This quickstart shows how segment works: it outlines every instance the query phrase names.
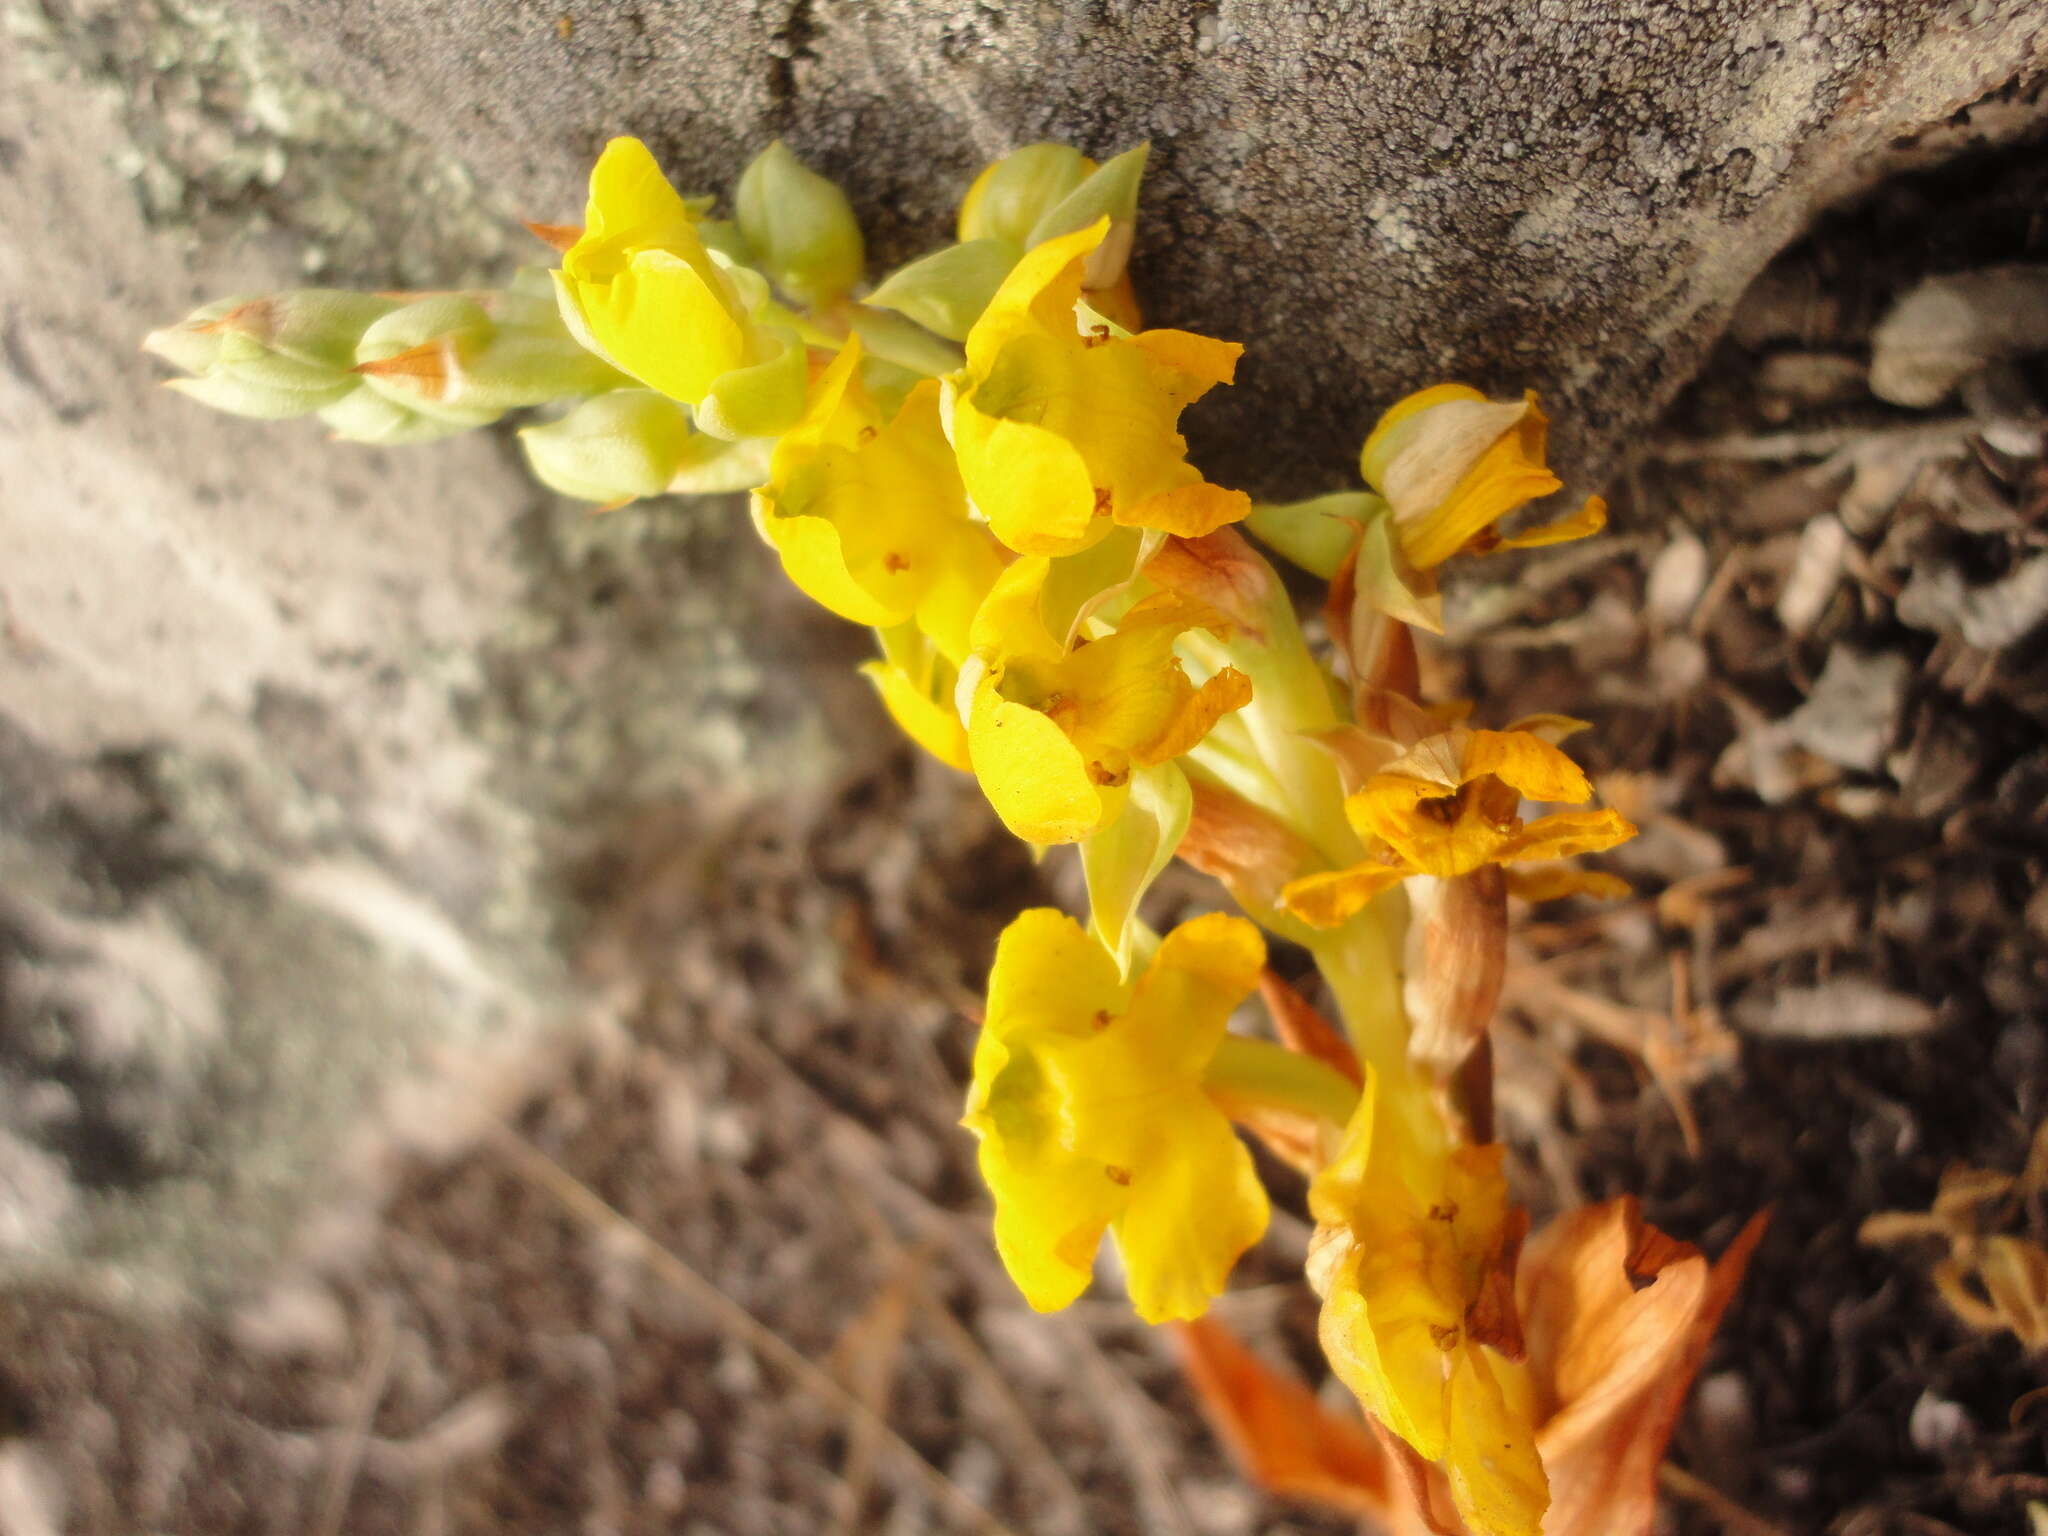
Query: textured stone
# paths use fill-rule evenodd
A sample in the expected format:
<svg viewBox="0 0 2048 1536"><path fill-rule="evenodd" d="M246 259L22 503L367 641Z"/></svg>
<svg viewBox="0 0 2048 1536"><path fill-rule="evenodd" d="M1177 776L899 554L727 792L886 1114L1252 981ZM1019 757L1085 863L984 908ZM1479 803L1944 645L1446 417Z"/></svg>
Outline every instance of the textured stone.
<svg viewBox="0 0 2048 1536"><path fill-rule="evenodd" d="M743 161L774 133L846 183L886 257L906 257L941 240L947 214L977 163L1022 141L1049 136L1107 153L1149 136L1156 145L1135 269L1154 316L1249 342L1241 386L1205 404L1194 433L1211 471L1264 492L1326 490L1347 473L1376 410L1403 391L1451 373L1496 390L1539 387L1560 417L1567 470L1599 481L1687 378L1746 284L1819 207L1882 169L1885 149L2048 62L2048 10L2021 0L1391 0L1349 5L1297 0L1023 0L878 5L839 0L707 6L684 0L582 5L573 0L265 0L246 9L276 24L320 78L344 81L446 149L537 218L575 217L583 171L608 134L639 133L691 189L726 192Z"/></svg>
<svg viewBox="0 0 2048 1536"><path fill-rule="evenodd" d="M164 370L136 351L140 335L212 297L323 279L372 286L500 276L519 233L447 160L379 116L309 83L245 24L221 12L111 3L1 11L16 46L0 51L0 1273L160 1301L229 1284L275 1250L296 1221L375 1168L362 1154L424 1083L478 1078L569 1010L557 937L569 914L551 870L611 811L736 780L790 786L837 761L785 655L807 634L737 507L654 505L603 521L535 489L504 439L488 432L407 452L333 444L314 423L222 418L154 385Z"/></svg>

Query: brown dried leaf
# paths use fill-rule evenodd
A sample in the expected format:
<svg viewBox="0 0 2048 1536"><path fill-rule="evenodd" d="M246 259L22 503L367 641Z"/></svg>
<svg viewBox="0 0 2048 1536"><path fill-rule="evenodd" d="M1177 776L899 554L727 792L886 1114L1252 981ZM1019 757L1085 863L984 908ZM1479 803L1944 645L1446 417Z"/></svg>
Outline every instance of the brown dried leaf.
<svg viewBox="0 0 2048 1536"><path fill-rule="evenodd" d="M1392 1469L1383 1446L1362 1421L1330 1413L1304 1384L1267 1366L1218 1322L1205 1318L1174 1326L1184 1370L1206 1419L1252 1481L1274 1492L1362 1516L1387 1520L1394 1512Z"/></svg>
<svg viewBox="0 0 2048 1536"><path fill-rule="evenodd" d="M1635 1200L1623 1199L1563 1216L1531 1242L1523 1273L1522 1308L1540 1400L1552 1413L1537 1434L1552 1492L1545 1536L1642 1536L1653 1527L1658 1470L1686 1394L1767 1222L1765 1214L1754 1217L1711 1267L1697 1250L1644 1226Z"/></svg>

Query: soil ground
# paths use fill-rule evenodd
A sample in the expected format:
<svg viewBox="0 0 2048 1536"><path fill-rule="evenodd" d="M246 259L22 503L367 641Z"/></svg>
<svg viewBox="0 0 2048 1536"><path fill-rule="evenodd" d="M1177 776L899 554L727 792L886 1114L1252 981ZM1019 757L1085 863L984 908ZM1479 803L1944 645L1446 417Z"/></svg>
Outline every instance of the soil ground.
<svg viewBox="0 0 2048 1536"><path fill-rule="evenodd" d="M2027 1501L2048 1498L2039 1362L2012 1333L1962 1322L1930 1281L1938 1249L1859 1242L1871 1214L1926 1209L1953 1162L2018 1172L2048 1105L2048 901L2037 896L2048 851L2048 647L2019 575L2048 556L2041 375L2020 369L1928 413L1882 405L1863 386L1870 326L1926 274L2048 258L2048 164L2037 150L1895 184L1827 222L1757 285L1723 348L1614 498L1613 533L1591 544L1470 564L1433 676L1495 723L1537 706L1592 720L1581 755L1646 832L1615 858L1638 897L1525 920L1500 1032L1502 1116L1535 1214L1633 1190L1662 1228L1716 1251L1756 1209L1775 1215L1672 1448L1687 1491L1669 1502L1674 1528L1914 1536L2025 1530ZM575 946L595 999L590 1026L494 1108L503 1119L411 1157L387 1207L222 1318L140 1323L55 1297L13 1297L0 1311L0 1479L22 1536L39 1508L78 1533L890 1533L979 1529L976 1502L1015 1532L1316 1533L1351 1527L1247 1489L1202 1429L1167 1345L1107 1297L1046 1320L1026 1312L993 1259L969 1143L955 1126L982 966L1001 925L1022 904L1073 895L1060 858L1036 870L963 782L902 752L810 804L734 806L730 796L613 812L590 845L565 851L591 915ZM1312 1367L1312 1305L1298 1283L1300 1188L1278 1175L1281 1216L1221 1309L1244 1332ZM788 645L853 729L878 729L837 632L793 616ZM2048 1238L2038 1198L2010 1209L2008 1230ZM1200 898L1193 880L1170 883L1164 906Z"/></svg>

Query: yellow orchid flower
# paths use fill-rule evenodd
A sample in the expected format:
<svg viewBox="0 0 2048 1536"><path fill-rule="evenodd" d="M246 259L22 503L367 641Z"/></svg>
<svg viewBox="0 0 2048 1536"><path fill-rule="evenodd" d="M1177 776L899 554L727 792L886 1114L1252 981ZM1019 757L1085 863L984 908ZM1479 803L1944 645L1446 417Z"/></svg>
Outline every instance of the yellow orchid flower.
<svg viewBox="0 0 2048 1536"><path fill-rule="evenodd" d="M1111 227L1106 217L1085 229L1041 243L1018 263L967 335L965 370L951 381L950 431L967 491L1000 540L1021 554L1060 555L1085 549L1118 525L1151 528L1193 538L1246 516L1250 502L1243 493L1208 484L1185 459L1186 444L1176 428L1180 412L1216 384L1230 382L1242 347L1178 330L1153 330L1119 336L1109 321L1079 309L1087 260Z"/></svg>
<svg viewBox="0 0 2048 1536"><path fill-rule="evenodd" d="M1258 983L1266 948L1255 927L1239 917L1209 913L1167 934L1149 965L1132 983L1121 980L1113 956L1072 919L1050 908L1022 912L999 941L964 1124L979 1140L979 1165L995 1200L995 1237L1003 1262L1030 1304L1042 1312L1064 1307L1085 1291L1102 1234L1114 1233L1136 1310L1148 1323L1199 1316L1222 1289L1237 1258L1263 1234L1271 1208L1248 1153L1203 1085L1204 1074L1225 1040L1228 1016Z"/></svg>
<svg viewBox="0 0 2048 1536"><path fill-rule="evenodd" d="M1346 870L1313 874L1290 882L1281 895L1289 911L1315 927L1335 926L1357 912L1375 895L1414 873L1452 879L1486 865L1559 858L1607 849L1635 835L1636 827L1612 809L1555 812L1525 823L1518 812L1523 800L1580 804L1592 799L1592 785L1569 756L1531 729L1477 730L1460 727L1426 737L1367 777L1345 801L1347 819L1376 855Z"/></svg>
<svg viewBox="0 0 2048 1536"><path fill-rule="evenodd" d="M954 667L966 658L971 618L1008 558L986 529L972 520L939 418L939 386L929 379L915 385L893 417L886 417L861 380L862 344L852 338L820 378L801 420L779 440L771 458L768 483L753 494L754 519L795 584L822 606L853 622L884 629L913 621Z"/></svg>
<svg viewBox="0 0 2048 1536"><path fill-rule="evenodd" d="M1428 571L1466 548L1528 548L1589 536L1605 526L1605 503L1591 497L1577 513L1549 525L1504 538L1493 531L1494 523L1528 502L1556 491L1563 485L1545 464L1547 422L1532 391L1520 402L1494 402L1466 385L1441 385L1409 395L1382 415L1360 453L1362 476L1388 501L1403 556L1417 571Z"/></svg>
<svg viewBox="0 0 2048 1536"><path fill-rule="evenodd" d="M1323 1301L1319 1338L1336 1374L1374 1417L1425 1460L1442 1465L1459 1514L1476 1536L1538 1536L1549 1491L1535 1442L1533 1393L1519 1360L1524 1352L1514 1304L1514 1274L1527 1214L1509 1206L1500 1146L1428 1147L1419 1144L1414 1117L1397 1115L1380 1099L1392 1089L1371 1068L1341 1149L1310 1186L1310 1206L1317 1223L1307 1271Z"/></svg>
<svg viewBox="0 0 2048 1536"><path fill-rule="evenodd" d="M555 280L562 314L571 332L592 351L652 388L694 407L700 428L726 438L773 434L787 426L801 406L806 365L803 345L792 330L756 326L752 315L768 302L765 281L714 257L698 232L696 215L668 182L643 142L624 137L611 140L591 172L584 230L564 252Z"/></svg>
<svg viewBox="0 0 2048 1536"><path fill-rule="evenodd" d="M1107 634L1066 647L1047 630L1038 605L1055 563L1040 556L1015 561L998 579L976 618L972 641L981 668L968 709L968 739L973 768L999 818L1019 837L1038 844L1075 842L1105 827L1121 808L1131 770L1169 761L1198 744L1218 718L1250 701L1250 680L1227 666L1196 686L1174 653L1175 640L1188 629L1227 627L1219 613L1173 593L1160 591L1139 601Z"/></svg>

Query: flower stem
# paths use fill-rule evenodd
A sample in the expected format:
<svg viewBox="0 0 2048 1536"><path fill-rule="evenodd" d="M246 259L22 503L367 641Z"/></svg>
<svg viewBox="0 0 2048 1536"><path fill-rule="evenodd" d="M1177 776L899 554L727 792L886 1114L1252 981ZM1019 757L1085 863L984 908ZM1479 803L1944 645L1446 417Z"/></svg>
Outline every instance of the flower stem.
<svg viewBox="0 0 2048 1536"><path fill-rule="evenodd" d="M1317 1117L1340 1129L1348 1122L1358 1102L1359 1088L1325 1063L1269 1041L1228 1034L1222 1042L1204 1077L1204 1087L1237 1106L1287 1111Z"/></svg>

